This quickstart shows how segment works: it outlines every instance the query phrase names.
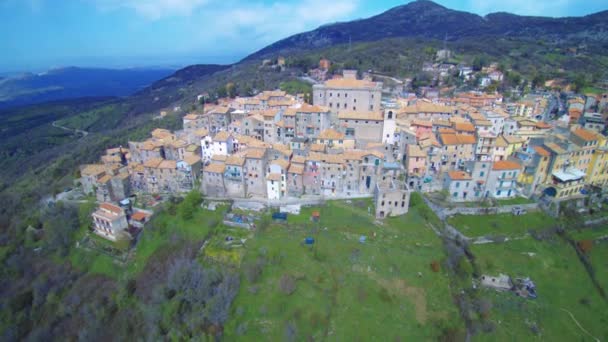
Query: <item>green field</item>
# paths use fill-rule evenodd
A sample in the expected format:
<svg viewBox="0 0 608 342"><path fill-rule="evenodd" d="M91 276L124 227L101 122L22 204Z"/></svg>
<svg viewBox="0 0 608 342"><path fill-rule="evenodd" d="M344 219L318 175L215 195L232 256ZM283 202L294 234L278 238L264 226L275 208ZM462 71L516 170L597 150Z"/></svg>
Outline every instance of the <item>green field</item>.
<svg viewBox="0 0 608 342"><path fill-rule="evenodd" d="M500 235L513 237L524 235L531 229L535 230L549 228L553 227L558 221L542 212L531 212L524 215L515 216L510 213L487 215L462 215L458 214L448 218L448 223L458 229L460 232L469 237L477 237L489 235Z"/></svg>
<svg viewBox="0 0 608 342"><path fill-rule="evenodd" d="M538 298L534 300L520 298L509 292L499 292L489 289L481 289L480 294L481 299L491 302L491 308L487 320L494 325L493 332L475 336L477 340L500 341L506 340L519 341L535 339L550 341L592 341L591 337L580 329L570 315L570 312L583 328L602 341L608 339L608 302L600 296L598 291L594 286L572 247L555 235L551 240L541 242L530 238L499 244L473 245L472 251L483 274L497 275L501 272L514 278L521 277L529 277L536 283Z"/></svg>
<svg viewBox="0 0 608 342"><path fill-rule="evenodd" d="M417 209L412 209L406 216L386 220L382 226L376 225L372 216L367 213L368 202L355 201L355 203L331 202L320 208L304 208L299 216L290 216L287 224L273 223L257 232L254 238L247 243L240 292L232 306L233 313L225 329L227 340L280 340L295 331L299 339L332 340L356 340L362 338L370 340L426 340L437 338L447 328L462 329L463 325L452 301L446 272L441 270L437 273L431 271L430 265L433 260L441 261L444 257L441 241L425 224ZM281 290L280 280L283 276L295 278L295 291L290 294ZM258 279L248 277L249 269L256 263L264 265ZM312 210L320 210L321 218L317 225L309 220ZM315 241L313 247L303 244L305 237L314 237ZM366 242L361 244L359 236L366 236Z"/></svg>

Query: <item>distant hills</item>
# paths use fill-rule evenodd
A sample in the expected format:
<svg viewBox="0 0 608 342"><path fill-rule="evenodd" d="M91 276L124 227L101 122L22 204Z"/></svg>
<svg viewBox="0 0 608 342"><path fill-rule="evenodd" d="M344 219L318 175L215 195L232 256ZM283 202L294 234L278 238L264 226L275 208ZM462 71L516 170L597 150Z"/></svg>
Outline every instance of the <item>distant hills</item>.
<svg viewBox="0 0 608 342"><path fill-rule="evenodd" d="M117 69L87 68L68 67L68 68L55 69L39 74L27 73L16 76L0 78L0 108L5 108L57 100L94 96L98 97L105 96L128 96L173 73L176 70L170 69L151 68Z"/></svg>
<svg viewBox="0 0 608 342"><path fill-rule="evenodd" d="M523 16L506 13L494 13L484 16L453 10L427 0L418 0L392 9L370 18L321 26L314 30L289 37L268 46L251 55L247 59L258 58L267 54L284 53L313 49L352 42L369 42L388 38L409 37L455 41L466 38L485 37L489 36L518 38L555 39L579 43L592 42L608 42L608 11L604 11L582 17L555 18Z"/></svg>

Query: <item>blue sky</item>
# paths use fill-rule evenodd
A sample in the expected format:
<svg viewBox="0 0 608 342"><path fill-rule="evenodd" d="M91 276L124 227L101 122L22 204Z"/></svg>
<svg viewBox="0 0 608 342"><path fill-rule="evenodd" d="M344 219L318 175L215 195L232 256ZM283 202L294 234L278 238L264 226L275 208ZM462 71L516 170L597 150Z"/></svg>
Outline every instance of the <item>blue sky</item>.
<svg viewBox="0 0 608 342"><path fill-rule="evenodd" d="M181 66L196 63L232 63L268 44L292 34L312 29L326 23L367 17L409 1L381 0L300 0L114 0L0 0L0 71L37 70L68 65L122 67L161 65ZM483 15L491 12L506 11L522 15L575 16L588 14L608 8L605 0L439 0L435 1L449 8L468 11Z"/></svg>

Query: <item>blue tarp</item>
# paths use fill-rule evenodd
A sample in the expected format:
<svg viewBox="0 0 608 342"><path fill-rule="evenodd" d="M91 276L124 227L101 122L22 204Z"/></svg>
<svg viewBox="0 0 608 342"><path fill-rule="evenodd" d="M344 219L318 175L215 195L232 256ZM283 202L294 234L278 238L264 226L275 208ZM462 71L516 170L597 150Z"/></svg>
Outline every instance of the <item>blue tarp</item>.
<svg viewBox="0 0 608 342"><path fill-rule="evenodd" d="M272 214L272 219L275 220L287 220L287 213L283 213L277 212Z"/></svg>
<svg viewBox="0 0 608 342"><path fill-rule="evenodd" d="M314 238L310 237L306 237L308 238L305 238L305 244L310 245L314 244Z"/></svg>

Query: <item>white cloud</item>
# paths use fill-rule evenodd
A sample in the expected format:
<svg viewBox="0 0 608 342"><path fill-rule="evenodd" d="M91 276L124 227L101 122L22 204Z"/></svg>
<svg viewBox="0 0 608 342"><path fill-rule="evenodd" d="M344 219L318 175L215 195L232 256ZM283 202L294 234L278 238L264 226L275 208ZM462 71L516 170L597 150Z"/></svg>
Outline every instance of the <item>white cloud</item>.
<svg viewBox="0 0 608 342"><path fill-rule="evenodd" d="M231 5L208 12L204 11L205 27L211 28L201 33L201 38L212 38L243 39L245 44L252 44L256 45L270 43L293 34L312 29L324 24L347 19L354 13L358 5L357 1L349 0L335 0L330 2L323 0L306 0L296 3L278 2L268 5L257 3L248 3L237 6Z"/></svg>
<svg viewBox="0 0 608 342"><path fill-rule="evenodd" d="M201 7L210 2L210 0L93 0L100 9L107 11L123 8L134 10L139 15L154 20L169 16L189 16L196 10Z"/></svg>

